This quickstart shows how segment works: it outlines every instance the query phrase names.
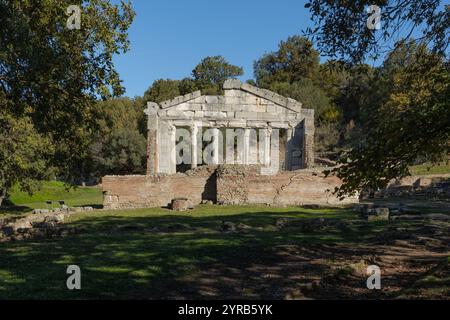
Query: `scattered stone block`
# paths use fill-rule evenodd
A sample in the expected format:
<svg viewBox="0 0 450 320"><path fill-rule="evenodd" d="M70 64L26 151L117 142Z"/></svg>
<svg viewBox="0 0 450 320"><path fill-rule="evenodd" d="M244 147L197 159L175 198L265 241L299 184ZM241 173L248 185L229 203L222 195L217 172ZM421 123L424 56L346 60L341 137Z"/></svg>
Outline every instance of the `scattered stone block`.
<svg viewBox="0 0 450 320"><path fill-rule="evenodd" d="M240 223L236 225L236 229L239 231L246 231L252 229L252 227L248 225L241 223Z"/></svg>
<svg viewBox="0 0 450 320"><path fill-rule="evenodd" d="M276 220L275 225L277 228L281 228L280 229L285 227L288 223L288 219L284 218L280 218Z"/></svg>
<svg viewBox="0 0 450 320"><path fill-rule="evenodd" d="M14 223L12 226L15 231L19 230L20 229L27 229L32 228L31 222L26 219L22 219L24 220L19 220L19 221Z"/></svg>
<svg viewBox="0 0 450 320"><path fill-rule="evenodd" d="M65 217L64 214L59 214L55 215L49 216L45 218L44 222L48 223L49 222L61 223L64 222Z"/></svg>
<svg viewBox="0 0 450 320"><path fill-rule="evenodd" d="M171 209L175 211L184 211L188 210L190 206L189 202L187 198L174 198L176 199L172 199L171 205Z"/></svg>
<svg viewBox="0 0 450 320"><path fill-rule="evenodd" d="M231 232L236 231L236 226L233 222L223 221L222 220L221 230L225 232Z"/></svg>
<svg viewBox="0 0 450 320"><path fill-rule="evenodd" d="M371 213L367 215L367 220L370 221L388 221L390 217L389 210L389 208L374 208Z"/></svg>

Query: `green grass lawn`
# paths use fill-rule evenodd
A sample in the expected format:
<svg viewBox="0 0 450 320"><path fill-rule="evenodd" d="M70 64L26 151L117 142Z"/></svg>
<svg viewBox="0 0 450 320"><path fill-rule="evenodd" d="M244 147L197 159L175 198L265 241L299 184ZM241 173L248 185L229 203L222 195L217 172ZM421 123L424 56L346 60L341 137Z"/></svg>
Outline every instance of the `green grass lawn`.
<svg viewBox="0 0 450 320"><path fill-rule="evenodd" d="M449 174L450 172L450 163L442 163L438 165L424 164L423 164L410 167L411 174L414 175L419 175L440 174Z"/></svg>
<svg viewBox="0 0 450 320"><path fill-rule="evenodd" d="M0 243L0 299L44 299L92 299L96 298L107 299L206 298L212 294L217 298L283 298L276 291L302 282L301 277L306 274L313 279L335 272L330 267L343 252L337 245L351 250L386 232L387 222L362 223L351 210L342 208L326 209L305 209L297 207L277 208L262 206L218 206L200 205L196 209L185 212L175 212L162 208L110 211L83 212L70 215L67 223L86 229L82 233L61 238ZM273 223L280 217L306 219L319 217L343 219L350 222L348 230L329 229L305 232L290 228L278 230ZM66 287L66 267L72 264L79 265L82 273L82 290L69 291ZM222 221L243 223L253 228L247 232L227 233L220 231ZM303 259L300 253L295 254L297 261L290 265L285 256L287 251L302 247L306 252ZM170 226L181 226L193 228L171 232L163 231ZM362 257L356 252L356 263ZM297 272L291 268L303 268Z"/></svg>
<svg viewBox="0 0 450 320"><path fill-rule="evenodd" d="M290 243L318 243L344 240L351 234L321 233L310 235L299 234L288 231L276 231L274 224L275 219L281 217L353 217L353 213L341 209L313 210L294 208L275 208L252 206L245 207L231 206L211 206L203 205L191 211L180 213L174 213L166 209L146 209L115 211L102 211L76 214L70 217L69 224L85 227L87 232L65 238L0 244L0 298L146 298L171 297L180 285L184 290L182 278L199 269L204 265L224 261L231 263L239 263L262 257L272 246ZM82 270L82 291L70 291L66 289L66 267L71 264L77 264ZM244 223L256 228L248 233L225 233L218 231L222 220ZM167 233L155 233L142 231L149 228L169 226L174 224L188 224L196 230ZM126 233L120 228L127 228Z"/></svg>
<svg viewBox="0 0 450 320"><path fill-rule="evenodd" d="M263 206L220 206L200 205L193 210L185 212L176 212L161 208L110 211L104 210L77 213L68 217L66 223L85 229L80 234L59 238L0 243L0 299L83 299L106 298L121 299L129 298L142 299L171 298L282 298L281 289L297 286L301 283L330 278L333 288L335 279L331 276L343 277L341 270L353 270L347 265L358 265L361 258L374 256L379 245L373 240L389 232L389 222L362 222L352 210L343 208L309 209L295 207L279 208ZM69 206L92 205L101 205L102 195L100 188L89 187L66 190L63 184L58 182L45 182L42 189L31 196L13 189L11 200L19 209L0 210L0 216L28 213L31 208L45 208L45 200L65 200ZM297 218L308 219L317 217L342 219L348 222L347 230L330 229L305 232L292 228L278 230L274 223L279 218ZM424 286L432 288L425 292L434 298L436 293L450 298L450 288L447 262L441 271L431 273L415 281L414 287L403 293L412 295L423 294ZM82 290L71 291L66 288L66 267L72 264L80 266L82 274ZM246 232L224 233L219 229L223 221L246 224L252 228ZM309 297L315 298L344 296L348 289L345 282L343 288L337 286L333 292L313 292ZM423 225L412 222L396 224L408 230L407 234L416 234L417 230L427 231ZM424 213L442 212L439 207L421 207ZM360 279L352 283L357 289L361 286ZM352 276L348 271L343 276ZM335 268L336 262L341 267Z"/></svg>
<svg viewBox="0 0 450 320"><path fill-rule="evenodd" d="M26 192L22 192L15 186L10 192L10 201L16 206L26 207L31 209L42 208L47 208L46 200L50 200L55 201L64 200L67 206L79 206L88 205L98 207L102 205L102 190L98 187L74 187L70 188L62 182L58 181L44 181L41 188L35 192L31 196Z"/></svg>

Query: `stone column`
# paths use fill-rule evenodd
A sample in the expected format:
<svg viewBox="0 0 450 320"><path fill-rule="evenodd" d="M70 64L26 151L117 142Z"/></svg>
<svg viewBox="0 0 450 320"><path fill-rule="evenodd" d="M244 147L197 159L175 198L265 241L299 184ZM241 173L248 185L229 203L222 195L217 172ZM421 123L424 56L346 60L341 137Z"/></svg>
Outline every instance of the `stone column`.
<svg viewBox="0 0 450 320"><path fill-rule="evenodd" d="M214 165L218 165L219 163L219 130L218 128L214 128L212 129L213 145L213 155L212 162Z"/></svg>
<svg viewBox="0 0 450 320"><path fill-rule="evenodd" d="M169 164L169 168L170 174L172 174L176 173L176 128L173 124L169 124L168 129L169 137L170 155L169 159L170 163Z"/></svg>
<svg viewBox="0 0 450 320"><path fill-rule="evenodd" d="M290 128L286 129L286 136L285 155L285 170L292 170L292 164L291 166L292 160L292 141L294 133L294 132L293 128L289 127Z"/></svg>
<svg viewBox="0 0 450 320"><path fill-rule="evenodd" d="M226 141L225 163L228 164L234 164L235 162L235 148L234 144L235 138L235 130L231 128L227 128L226 131L225 137Z"/></svg>
<svg viewBox="0 0 450 320"><path fill-rule="evenodd" d="M191 167L192 169L197 167L197 154L198 148L197 143L198 127L195 123L191 125Z"/></svg>
<svg viewBox="0 0 450 320"><path fill-rule="evenodd" d="M249 128L245 128L244 131L244 151L243 160L243 164L248 165L250 161L250 130Z"/></svg>
<svg viewBox="0 0 450 320"><path fill-rule="evenodd" d="M310 168L314 166L314 135L315 131L314 120L314 110L309 108L307 114L305 118L304 131L304 136L303 134L304 139L303 144L304 148L303 153L303 163L305 168Z"/></svg>
<svg viewBox="0 0 450 320"><path fill-rule="evenodd" d="M158 135L159 117L158 115L159 105L153 102L147 102L147 107L144 111L148 118L147 125L147 161L147 175L152 175L158 173L158 157Z"/></svg>
<svg viewBox="0 0 450 320"><path fill-rule="evenodd" d="M262 142L263 150L263 155L262 164L267 167L271 166L270 165L270 159L271 161L270 152L271 136L272 128L270 127L264 129L264 133L263 137L264 137Z"/></svg>

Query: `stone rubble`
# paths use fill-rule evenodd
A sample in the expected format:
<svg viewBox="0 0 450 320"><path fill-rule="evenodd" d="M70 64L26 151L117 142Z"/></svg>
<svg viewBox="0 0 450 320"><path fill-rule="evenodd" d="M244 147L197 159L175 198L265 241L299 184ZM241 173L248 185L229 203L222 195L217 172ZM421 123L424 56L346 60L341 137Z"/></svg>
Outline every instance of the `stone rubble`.
<svg viewBox="0 0 450 320"><path fill-rule="evenodd" d="M322 230L326 228L336 228L340 230L345 230L349 227L346 222L340 219L334 218L318 218L308 219L284 218L280 218L275 221L275 226L280 230L287 227L294 227L299 229L304 232L311 232L318 231Z"/></svg>
<svg viewBox="0 0 450 320"><path fill-rule="evenodd" d="M47 209L37 209L33 210L33 213L25 217L17 218L8 218L0 220L0 242L14 241L39 238L51 238L60 236L64 236L81 232L83 228L64 226L63 224L67 216L73 213L83 211L92 211L93 207L78 207L76 208L62 207L51 210Z"/></svg>

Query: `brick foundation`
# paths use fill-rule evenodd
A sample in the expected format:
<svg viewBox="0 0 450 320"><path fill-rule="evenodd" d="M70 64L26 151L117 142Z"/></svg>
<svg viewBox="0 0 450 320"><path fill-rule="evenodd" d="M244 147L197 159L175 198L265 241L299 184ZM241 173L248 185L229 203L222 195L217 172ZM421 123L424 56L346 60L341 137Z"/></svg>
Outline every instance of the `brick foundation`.
<svg viewBox="0 0 450 320"><path fill-rule="evenodd" d="M341 201L334 196L331 191L342 182L336 177L326 177L318 170L300 170L292 172L287 171L281 172L275 175L260 175L255 169L239 170L233 170L232 167L219 167L217 174L217 200L229 204L263 204L286 205L302 205L306 204L339 205L358 202L357 197L347 198Z"/></svg>
<svg viewBox="0 0 450 320"><path fill-rule="evenodd" d="M102 183L104 194L104 208L111 209L146 207L159 207L168 206L173 198L187 198L192 205L200 204L202 200L210 200L227 204L263 204L286 205L321 204L337 205L359 202L356 197L346 199L341 201L331 194L331 190L342 182L336 177L324 177L319 170L302 170L281 172L275 175L260 175L258 166L247 166L225 165L217 167L201 167L187 172L170 175L124 176L104 176Z"/></svg>

